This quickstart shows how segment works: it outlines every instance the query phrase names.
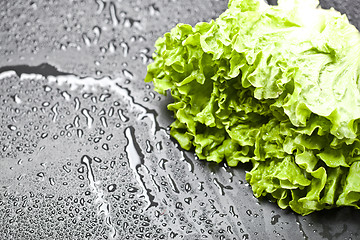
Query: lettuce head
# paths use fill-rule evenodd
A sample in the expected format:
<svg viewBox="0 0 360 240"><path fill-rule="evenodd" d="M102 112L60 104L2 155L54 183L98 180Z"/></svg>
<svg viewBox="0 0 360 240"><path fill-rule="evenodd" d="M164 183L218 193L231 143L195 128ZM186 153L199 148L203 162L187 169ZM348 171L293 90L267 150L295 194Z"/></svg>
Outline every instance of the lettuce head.
<svg viewBox="0 0 360 240"><path fill-rule="evenodd" d="M230 0L226 11L215 20L199 23L194 27L181 23L157 40L155 45L154 62L149 65L145 81L154 83L155 90L163 94L170 93L174 101L167 106L174 114L175 121L171 124L171 134L185 150L193 149L199 158L217 162L226 161L229 166L250 162L253 167L246 177L256 197L265 196L277 202L281 208L289 207L299 214L305 215L321 209L345 206L360 208L360 35L358 30L350 24L346 16L332 9L328 10L321 9L317 0L279 0L278 6L271 6L260 0Z"/></svg>

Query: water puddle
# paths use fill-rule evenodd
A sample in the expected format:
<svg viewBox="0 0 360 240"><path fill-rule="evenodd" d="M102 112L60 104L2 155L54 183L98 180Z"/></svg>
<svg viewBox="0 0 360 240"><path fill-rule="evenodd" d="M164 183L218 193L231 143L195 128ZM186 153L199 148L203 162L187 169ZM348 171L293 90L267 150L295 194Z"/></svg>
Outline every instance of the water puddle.
<svg viewBox="0 0 360 240"><path fill-rule="evenodd" d="M104 216L105 221L109 227L110 231L109 235L110 239L115 239L117 235L117 231L111 220L111 211L109 203L105 200L103 191L99 186L98 188L99 183L97 182L96 182L92 164L93 159L91 158L87 155L83 155L80 160L81 164L85 166L86 170L86 173L89 185L92 192L96 197L95 201L95 205L96 203L98 207L98 214Z"/></svg>
<svg viewBox="0 0 360 240"><path fill-rule="evenodd" d="M143 195L148 203L148 204L145 209L147 209L153 206L157 206L159 204L155 202L154 201L154 196L150 194L151 190L147 188L144 181L143 180L143 176L140 174L139 169L142 166L143 162L144 155L142 154L141 149L137 143L135 139L134 131L135 131L133 127L127 127L124 133L126 138L128 142L125 148L125 151L128 157L130 167L133 171L135 175L137 181L142 188Z"/></svg>

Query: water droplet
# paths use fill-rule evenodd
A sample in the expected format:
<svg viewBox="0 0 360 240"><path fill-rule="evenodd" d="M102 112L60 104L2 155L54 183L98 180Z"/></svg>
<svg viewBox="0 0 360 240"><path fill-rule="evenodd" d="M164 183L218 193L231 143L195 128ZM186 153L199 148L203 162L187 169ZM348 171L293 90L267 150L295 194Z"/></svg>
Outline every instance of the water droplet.
<svg viewBox="0 0 360 240"><path fill-rule="evenodd" d="M188 183L186 183L184 187L184 188L186 192L190 192L191 190L192 189L190 184Z"/></svg>
<svg viewBox="0 0 360 240"><path fill-rule="evenodd" d="M83 135L83 130L81 129L77 129L77 135L80 139Z"/></svg>
<svg viewBox="0 0 360 240"><path fill-rule="evenodd" d="M107 99L112 96L111 95L111 94L108 93L104 93L100 95L99 100L101 102L105 102L106 100Z"/></svg>
<svg viewBox="0 0 360 240"><path fill-rule="evenodd" d="M190 197L186 197L188 198L184 198L184 202L190 205L192 202L192 198Z"/></svg>
<svg viewBox="0 0 360 240"><path fill-rule="evenodd" d="M114 108L112 107L110 107L108 111L108 116L111 117L114 115Z"/></svg>
<svg viewBox="0 0 360 240"><path fill-rule="evenodd" d="M162 158L162 160L161 158L159 162L158 163L159 167L164 170L165 170L165 163L169 161L168 160Z"/></svg>
<svg viewBox="0 0 360 240"><path fill-rule="evenodd" d="M107 143L104 143L102 146L103 149L107 151L109 150L109 147Z"/></svg>
<svg viewBox="0 0 360 240"><path fill-rule="evenodd" d="M170 175L169 173L168 176L168 177L171 188L175 193L180 193L176 184L174 180Z"/></svg>
<svg viewBox="0 0 360 240"><path fill-rule="evenodd" d="M55 185L55 181L54 178L50 177L49 180L50 185L53 186Z"/></svg>
<svg viewBox="0 0 360 240"><path fill-rule="evenodd" d="M99 118L101 119L100 120L103 127L106 128L108 127L107 121L105 117L103 116Z"/></svg>
<svg viewBox="0 0 360 240"><path fill-rule="evenodd" d="M128 122L129 120L129 118L125 116L122 109L118 109L118 113L120 120L124 122Z"/></svg>
<svg viewBox="0 0 360 240"><path fill-rule="evenodd" d="M84 108L81 111L81 112L86 118L87 124L89 129L90 128L91 128L92 125L94 121L94 118L90 115L90 111L88 109Z"/></svg>
<svg viewBox="0 0 360 240"><path fill-rule="evenodd" d="M109 184L107 188L108 192L114 192L116 190L117 186L116 184L110 184L110 186Z"/></svg>
<svg viewBox="0 0 360 240"><path fill-rule="evenodd" d="M133 74L129 71L125 69L124 68L122 72L126 79L132 80L133 78Z"/></svg>
<svg viewBox="0 0 360 240"><path fill-rule="evenodd" d="M252 214L252 212L249 208L247 211L246 209L246 214L249 216L253 215Z"/></svg>
<svg viewBox="0 0 360 240"><path fill-rule="evenodd" d="M134 187L130 187L126 190L131 193L135 193L139 190L138 189Z"/></svg>
<svg viewBox="0 0 360 240"><path fill-rule="evenodd" d="M85 165L87 172L87 176L89 183L90 187L96 189L95 182L95 178L93 170L91 164L92 164L92 160L89 156L85 155L83 155L80 161L81 163L81 164ZM79 172L83 172L83 169L82 171L78 170ZM82 169L84 168L79 168Z"/></svg>
<svg viewBox="0 0 360 240"><path fill-rule="evenodd" d="M144 53L140 53L139 55L142 61L142 63L146 65L148 63L149 63L150 58L151 59L148 55Z"/></svg>
<svg viewBox="0 0 360 240"><path fill-rule="evenodd" d="M59 49L63 51L66 51L67 47L66 45L62 44L61 43Z"/></svg>
<svg viewBox="0 0 360 240"><path fill-rule="evenodd" d="M281 215L275 215L271 217L271 224L274 225L277 223L278 223L280 216Z"/></svg>
<svg viewBox="0 0 360 240"><path fill-rule="evenodd" d="M93 28L93 31L95 36L93 42L95 44L97 44L100 39L101 31L100 27L96 26Z"/></svg>
<svg viewBox="0 0 360 240"><path fill-rule="evenodd" d="M83 41L86 46L89 47L90 47L91 43L91 41L89 37L88 37L86 33L83 33L82 36Z"/></svg>
<svg viewBox="0 0 360 240"><path fill-rule="evenodd" d="M113 134L109 134L106 138L107 141L110 141L112 139L114 135Z"/></svg>
<svg viewBox="0 0 360 240"><path fill-rule="evenodd" d="M45 177L45 173L44 172L41 172L37 173L37 176L41 178L44 178Z"/></svg>
<svg viewBox="0 0 360 240"><path fill-rule="evenodd" d="M102 73L102 71L98 70L95 71L96 76L100 76Z"/></svg>
<svg viewBox="0 0 360 240"><path fill-rule="evenodd" d="M74 98L75 106L74 107L75 111L78 111L79 110L81 105L80 101L78 97L76 97Z"/></svg>
<svg viewBox="0 0 360 240"><path fill-rule="evenodd" d="M64 92L61 92L62 97L67 101L69 101L71 99L71 95L66 91L62 91Z"/></svg>
<svg viewBox="0 0 360 240"><path fill-rule="evenodd" d="M95 96L91 96L91 98L90 98L93 103L97 104L98 100L97 102L97 97ZM96 111L92 109L96 108L96 106L91 106L92 112L94 112Z"/></svg>
<svg viewBox="0 0 360 240"><path fill-rule="evenodd" d="M152 145L151 145L149 140L146 140L146 151L147 153L151 153L153 150L153 149Z"/></svg>
<svg viewBox="0 0 360 240"><path fill-rule="evenodd" d="M100 51L103 55L104 54L107 52L107 49L104 47L100 47Z"/></svg>
<svg viewBox="0 0 360 240"><path fill-rule="evenodd" d="M64 129L67 131L72 128L73 128L73 126L70 122L70 124L65 125Z"/></svg>
<svg viewBox="0 0 360 240"><path fill-rule="evenodd" d="M130 167L134 170L136 171L136 168L142 164L142 160L143 156L140 148L137 144L135 140L134 132L134 128L133 127L129 127L125 129L125 137L127 138L128 142L127 146L126 146L125 150L128 155Z"/></svg>
<svg viewBox="0 0 360 240"><path fill-rule="evenodd" d="M51 109L51 110L53 114L52 121L55 122L57 118L58 114L59 115L58 111L57 107L58 109L59 103L56 103Z"/></svg>
<svg viewBox="0 0 360 240"><path fill-rule="evenodd" d="M108 49L110 53L114 53L116 51L116 47L114 43L115 41L116 40L111 40L108 44Z"/></svg>
<svg viewBox="0 0 360 240"><path fill-rule="evenodd" d="M98 5L98 8L96 12L98 14L102 13L103 9L104 11L105 6L105 2L102 0L95 0Z"/></svg>
<svg viewBox="0 0 360 240"><path fill-rule="evenodd" d="M127 27L132 27L133 23L134 22L131 22L129 18L125 18L124 22L124 26Z"/></svg>
<svg viewBox="0 0 360 240"><path fill-rule="evenodd" d="M136 36L131 36L130 38L130 42L135 42L136 40Z"/></svg>
<svg viewBox="0 0 360 240"><path fill-rule="evenodd" d="M226 186L219 182L220 181L216 178L213 179L214 184L218 187L220 194L223 195L225 194L224 189L228 189L229 190L234 189L230 186Z"/></svg>
<svg viewBox="0 0 360 240"><path fill-rule="evenodd" d="M77 115L76 115L73 121L73 125L78 128L80 127L79 120L80 122L80 117Z"/></svg>
<svg viewBox="0 0 360 240"><path fill-rule="evenodd" d="M153 92L149 92L149 94L153 100L155 98L155 94Z"/></svg>
<svg viewBox="0 0 360 240"><path fill-rule="evenodd" d="M236 213L235 215L234 206L230 206L229 212L231 215L232 216L238 218L238 216Z"/></svg>
<svg viewBox="0 0 360 240"><path fill-rule="evenodd" d="M171 238L175 238L178 234L179 233L171 232L170 231L169 237Z"/></svg>
<svg viewBox="0 0 360 240"><path fill-rule="evenodd" d="M248 240L249 239L249 235L247 234L245 234L242 236L242 240Z"/></svg>
<svg viewBox="0 0 360 240"><path fill-rule="evenodd" d="M116 11L116 7L114 3L112 2L110 2L109 11L110 11L110 15L113 25L113 26L117 26L119 23L120 22L117 15Z"/></svg>
<svg viewBox="0 0 360 240"><path fill-rule="evenodd" d="M155 146L158 151L161 151L162 149L162 142L157 142Z"/></svg>
<svg viewBox="0 0 360 240"><path fill-rule="evenodd" d="M66 173L70 173L72 171L65 165L63 165L63 168Z"/></svg>
<svg viewBox="0 0 360 240"><path fill-rule="evenodd" d="M50 104L49 102L43 102L42 105L43 107L47 107L51 105Z"/></svg>
<svg viewBox="0 0 360 240"><path fill-rule="evenodd" d="M198 190L201 191L205 190L204 189L203 184L205 183L203 182L199 182Z"/></svg>
<svg viewBox="0 0 360 240"><path fill-rule="evenodd" d="M140 35L138 37L138 41L141 42L145 42L146 40L146 38L144 36Z"/></svg>
<svg viewBox="0 0 360 240"><path fill-rule="evenodd" d="M120 45L121 49L122 47L122 52L124 57L128 57L127 56L129 53L129 49L130 49L128 44L125 42L121 42Z"/></svg>
<svg viewBox="0 0 360 240"><path fill-rule="evenodd" d="M48 133L43 133L39 136L43 139L46 139L44 138L48 137Z"/></svg>
<svg viewBox="0 0 360 240"><path fill-rule="evenodd" d="M13 125L8 125L8 128L12 131L13 131L17 130L17 127Z"/></svg>
<svg viewBox="0 0 360 240"><path fill-rule="evenodd" d="M149 9L149 12L151 16L155 16L154 15L158 16L160 13L160 11L158 7L154 5L156 4L154 3L155 4L151 4L148 9Z"/></svg>
<svg viewBox="0 0 360 240"><path fill-rule="evenodd" d="M16 102L14 103L20 104L22 102L18 95L16 94L10 97Z"/></svg>

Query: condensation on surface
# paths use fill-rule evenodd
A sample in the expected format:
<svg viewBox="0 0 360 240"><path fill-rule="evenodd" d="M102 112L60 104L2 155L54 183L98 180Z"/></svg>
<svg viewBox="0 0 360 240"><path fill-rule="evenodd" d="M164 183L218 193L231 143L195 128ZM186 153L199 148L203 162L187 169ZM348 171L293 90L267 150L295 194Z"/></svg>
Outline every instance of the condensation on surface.
<svg viewBox="0 0 360 240"><path fill-rule="evenodd" d="M218 16L226 8L227 0L180 1L176 0L110 1L96 0L88 2L79 0L65 1L44 1L0 1L1 36L0 41L0 113L1 117L0 134L0 239L355 239L359 238L358 220L360 216L358 212L348 208L326 211L302 217L287 210L280 210L276 205L264 199L259 200L253 197L250 187L245 180L246 165L232 168L222 164L208 163L198 160L191 151L184 152L169 135L168 128L173 119L165 106L172 100L155 92L151 85L143 81L153 50L154 41L178 22L194 24L199 21L207 21ZM321 4L326 7L333 6L342 11L353 13L350 18L357 25L359 1L325 1Z"/></svg>
<svg viewBox="0 0 360 240"><path fill-rule="evenodd" d="M106 239L138 239L142 238L157 239L181 238L188 239L223 239L280 238L288 239L293 233L299 238L310 239L314 236L357 236L357 230L349 219L344 222L341 212L336 214L342 221L341 225L334 220L328 224L318 221L323 215L312 217L300 217L288 211L279 210L276 205L253 197L250 189L244 178L245 168L230 168L224 164L205 163L196 159L191 153L182 151L169 136L167 127L158 123L158 113L136 102L128 89L120 86L121 79L101 78L80 78L74 75L45 76L38 73L18 75L15 71L4 71L0 76L2 87L0 93L1 106L0 169L1 178L0 225L0 236L7 238L89 238L98 237ZM342 231L332 233L337 227Z"/></svg>
<svg viewBox="0 0 360 240"><path fill-rule="evenodd" d="M115 83L121 80L106 78L99 79L89 78L80 78L73 75L47 76L26 73L19 76L13 71L7 71L0 75L3 88L0 93L2 120L1 133L1 173L2 197L1 212L5 212L1 219L1 235L10 238L23 238L27 236L91 237L118 238L178 238L190 235L196 238L214 237L221 238L252 235L242 221L254 222L253 217L241 209L245 200L254 201L248 188L243 184L243 175L235 176L238 180L225 180L235 177L229 170L218 169L224 173L211 173L204 164L200 164L179 149L170 138L166 129L159 126L156 119L157 113L135 102L129 91ZM230 190L243 188L244 198L236 203L224 199L220 201L217 197L231 195ZM62 225L62 231L58 232L56 227L46 224L47 221ZM230 212L236 217L231 220ZM24 230L19 230L19 226L24 226ZM62 203L67 198L68 202ZM243 214L244 219L239 218ZM233 187L227 186L232 183Z"/></svg>

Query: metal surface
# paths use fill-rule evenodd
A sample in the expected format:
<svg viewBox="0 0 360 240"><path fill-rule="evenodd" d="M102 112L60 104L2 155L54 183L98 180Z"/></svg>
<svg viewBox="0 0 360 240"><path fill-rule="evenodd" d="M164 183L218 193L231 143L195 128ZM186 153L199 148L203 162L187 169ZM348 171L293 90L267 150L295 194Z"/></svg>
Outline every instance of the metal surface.
<svg viewBox="0 0 360 240"><path fill-rule="evenodd" d="M197 160L191 152L182 151L167 132L173 116L166 109L166 104L172 99L160 95L153 91L152 85L143 82L155 40L179 22L194 24L199 21L210 21L226 9L227 0L191 0L85 1L75 0L65 1L43 0L38 1L0 1L0 104L1 124L0 129L0 239L358 239L360 213L350 207L321 212L302 217L288 210L282 210L265 199L257 199L253 197L250 187L245 180L246 165L233 168ZM321 1L322 7L333 7L348 15L353 24L359 24L360 0L334 1Z"/></svg>

